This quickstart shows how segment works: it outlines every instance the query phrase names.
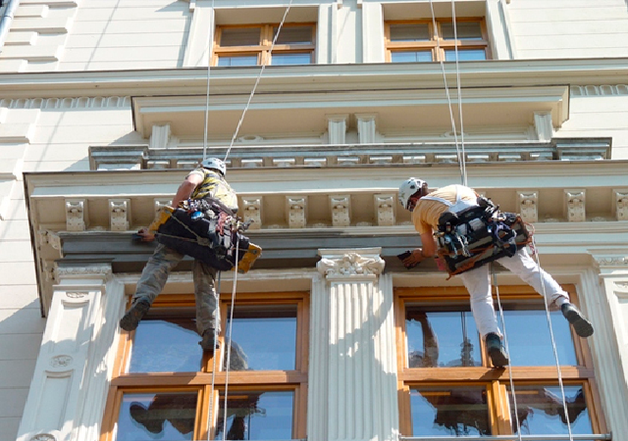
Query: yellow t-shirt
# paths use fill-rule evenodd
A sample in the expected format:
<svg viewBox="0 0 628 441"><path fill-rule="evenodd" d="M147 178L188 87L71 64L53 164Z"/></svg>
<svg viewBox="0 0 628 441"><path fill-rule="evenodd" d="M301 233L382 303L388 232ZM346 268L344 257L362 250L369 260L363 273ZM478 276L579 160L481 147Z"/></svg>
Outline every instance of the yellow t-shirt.
<svg viewBox="0 0 628 441"><path fill-rule="evenodd" d="M189 175L195 174L202 175L203 181L196 187L191 196L192 199L201 199L205 197L210 196L218 200L233 211L237 211L238 207L237 195L224 178L218 172L200 167L192 171Z"/></svg>
<svg viewBox="0 0 628 441"><path fill-rule="evenodd" d="M442 213L449 210L450 207L441 202L422 198L418 202L412 213L412 220L417 231L422 234L437 230L439 219ZM463 200L476 202L477 198L477 193L472 189L467 187L455 185L449 185L429 193L427 196L438 197L454 204L457 202L457 195Z"/></svg>

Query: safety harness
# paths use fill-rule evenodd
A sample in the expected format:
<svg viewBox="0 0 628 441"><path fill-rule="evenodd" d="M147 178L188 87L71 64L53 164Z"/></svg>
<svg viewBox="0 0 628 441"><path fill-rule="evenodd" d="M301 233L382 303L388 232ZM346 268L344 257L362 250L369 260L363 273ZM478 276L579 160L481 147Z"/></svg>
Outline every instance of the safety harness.
<svg viewBox="0 0 628 441"><path fill-rule="evenodd" d="M479 196L476 201L463 201L458 195L455 203L433 196L425 196L421 199L436 200L449 206L449 210L440 215L438 229L435 235L438 246L437 254L445 264L446 269L451 277L480 266L502 257L512 257L518 250L531 242L531 234L519 215L514 213L502 212L490 200Z"/></svg>
<svg viewBox="0 0 628 441"><path fill-rule="evenodd" d="M237 218L234 212L218 200L211 197L206 197L202 199L191 199L185 202L181 208L174 209L170 207L163 208L156 222L149 229L156 230L155 235L158 242L182 254L188 255L203 262L220 271L227 271L232 269L247 253L253 251L255 255L250 257L255 260L261 252L260 248L250 243L248 238L241 233L249 226ZM236 255L236 240L238 250Z"/></svg>

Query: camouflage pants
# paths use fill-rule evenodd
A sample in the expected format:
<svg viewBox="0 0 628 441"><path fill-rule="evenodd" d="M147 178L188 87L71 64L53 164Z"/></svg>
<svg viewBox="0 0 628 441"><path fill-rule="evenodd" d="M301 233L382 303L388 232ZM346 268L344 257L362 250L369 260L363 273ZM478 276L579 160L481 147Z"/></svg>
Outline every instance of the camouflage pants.
<svg viewBox="0 0 628 441"><path fill-rule="evenodd" d="M196 319L197 331L201 336L206 329L214 329L220 333L220 320L219 305L214 284L216 270L200 261L194 260L192 269L196 304ZM152 304L156 297L160 294L164 287L171 271L185 256L162 244L158 244L153 254L149 259L143 270L137 285L133 300L145 299Z"/></svg>

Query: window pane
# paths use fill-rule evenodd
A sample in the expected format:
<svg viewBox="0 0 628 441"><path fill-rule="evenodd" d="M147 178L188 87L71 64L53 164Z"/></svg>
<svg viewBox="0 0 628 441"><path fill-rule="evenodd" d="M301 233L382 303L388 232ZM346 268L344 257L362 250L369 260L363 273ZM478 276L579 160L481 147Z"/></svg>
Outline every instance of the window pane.
<svg viewBox="0 0 628 441"><path fill-rule="evenodd" d="M312 44L312 39L313 32L312 26L283 26L275 44ZM273 27L273 36L277 34L278 27Z"/></svg>
<svg viewBox="0 0 628 441"><path fill-rule="evenodd" d="M227 432L226 439L231 440L285 440L292 439L292 428L294 391L287 391L265 392L259 391L255 392L229 391L227 403ZM224 393L220 394L220 406L214 439L222 439L224 423Z"/></svg>
<svg viewBox="0 0 628 441"><path fill-rule="evenodd" d="M428 24L390 24L390 40L394 42L413 41L430 41L430 35Z"/></svg>
<svg viewBox="0 0 628 441"><path fill-rule="evenodd" d="M259 370L295 370L296 350L296 341L297 309L296 305L279 306L273 305L258 305L250 306L236 306L234 313L232 340L240 346L244 356L247 360L248 369Z"/></svg>
<svg viewBox="0 0 628 441"><path fill-rule="evenodd" d="M555 361L545 311L541 310L506 310L504 313L505 325L507 333L511 365L516 366L555 366ZM558 311L550 314L558 356L561 365L577 365L576 355L568 323Z"/></svg>
<svg viewBox="0 0 628 441"><path fill-rule="evenodd" d="M220 56L218 60L218 66L253 66L257 65L257 59L258 59L257 55L238 55L236 56Z"/></svg>
<svg viewBox="0 0 628 441"><path fill-rule="evenodd" d="M517 404L517 411L522 434L568 434L568 429L563 406L561 390L558 386L529 386L515 385L515 393ZM592 434L592 427L582 387L578 386L564 386L565 395L572 434ZM516 422L514 414L514 404L510 387L508 387L510 398L511 415L513 428L516 434Z"/></svg>
<svg viewBox="0 0 628 441"><path fill-rule="evenodd" d="M471 61L486 60L486 51L483 49L458 49L458 61ZM445 61L455 61L456 57L455 50L445 50Z"/></svg>
<svg viewBox="0 0 628 441"><path fill-rule="evenodd" d="M456 25L457 36L459 40L483 40L481 26L479 22L458 22ZM452 23L441 23L442 38L449 40L454 40L454 28Z"/></svg>
<svg viewBox="0 0 628 441"><path fill-rule="evenodd" d="M116 441L136 441L141 440L164 439L171 441L192 440L194 431L197 397L197 392L180 393L130 394L124 394L122 401L118 420Z"/></svg>
<svg viewBox="0 0 628 441"><path fill-rule="evenodd" d="M170 319L145 319L141 321L135 333L129 369L130 373L139 372L195 372L200 370L202 355L202 349L198 344L200 337L196 331L196 325L194 320L190 318L172 318Z"/></svg>
<svg viewBox="0 0 628 441"><path fill-rule="evenodd" d="M224 47L235 46L256 46L260 44L261 28L257 27L253 27L249 28L223 28L221 33L220 46Z"/></svg>
<svg viewBox="0 0 628 441"><path fill-rule="evenodd" d="M485 389L481 387L422 387L411 389L412 436L437 435L477 435L491 435L491 430Z"/></svg>
<svg viewBox="0 0 628 441"><path fill-rule="evenodd" d="M271 63L273 65L302 65L311 64L311 53L273 53Z"/></svg>
<svg viewBox="0 0 628 441"><path fill-rule="evenodd" d="M391 62L432 62L432 55L431 51L396 51L391 53Z"/></svg>
<svg viewBox="0 0 628 441"><path fill-rule="evenodd" d="M471 313L467 311L463 312L425 312L417 307L408 307L406 313L406 322L408 353L408 367L428 367L481 366L481 361L479 335Z"/></svg>

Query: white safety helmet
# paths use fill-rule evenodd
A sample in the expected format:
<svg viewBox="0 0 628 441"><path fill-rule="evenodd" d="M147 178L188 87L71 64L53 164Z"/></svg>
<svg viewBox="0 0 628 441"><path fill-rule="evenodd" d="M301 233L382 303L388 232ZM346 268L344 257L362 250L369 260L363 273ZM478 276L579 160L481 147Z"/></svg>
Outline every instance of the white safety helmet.
<svg viewBox="0 0 628 441"><path fill-rule="evenodd" d="M428 186L426 182L422 180L417 178L411 177L401 184L398 194L398 199L401 205L406 209L410 209L409 205L410 199L412 196L421 191L424 186Z"/></svg>
<svg viewBox="0 0 628 441"><path fill-rule="evenodd" d="M215 170L219 172L224 176L226 175L226 165L224 161L218 158L210 158L203 160L201 164L203 168L211 169Z"/></svg>

